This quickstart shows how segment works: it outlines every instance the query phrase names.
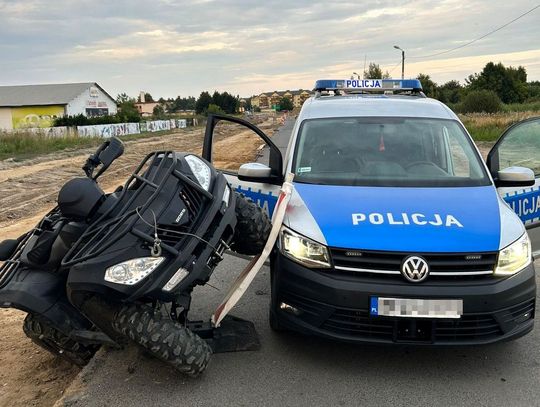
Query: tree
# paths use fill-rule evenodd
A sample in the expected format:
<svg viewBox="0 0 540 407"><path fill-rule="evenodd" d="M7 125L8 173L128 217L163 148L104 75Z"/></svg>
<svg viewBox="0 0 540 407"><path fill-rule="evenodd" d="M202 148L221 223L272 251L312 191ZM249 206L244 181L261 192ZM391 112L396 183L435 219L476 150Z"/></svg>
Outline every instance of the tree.
<svg viewBox="0 0 540 407"><path fill-rule="evenodd" d="M209 105L213 103L212 95L211 97L207 91L203 91L200 95L196 102L195 106L195 110L197 114L204 114L207 112Z"/></svg>
<svg viewBox="0 0 540 407"><path fill-rule="evenodd" d="M169 111L174 112L182 110L195 110L196 100L195 98L191 96L186 98L183 98L179 96L177 98L173 100L169 103L170 107L169 106Z"/></svg>
<svg viewBox="0 0 540 407"><path fill-rule="evenodd" d="M221 96L221 103L219 106L228 114L232 114L236 113L239 107L239 98L232 95L227 92L224 92Z"/></svg>
<svg viewBox="0 0 540 407"><path fill-rule="evenodd" d="M433 81L431 79L429 75L420 73L417 77L417 79L421 82L423 91L426 95L430 97L435 98L437 97L437 84Z"/></svg>
<svg viewBox="0 0 540 407"><path fill-rule="evenodd" d="M527 76L525 68L521 66L517 68L511 67L506 67L501 63L496 64L492 62L488 62L481 72L469 76L466 80L468 90L490 90L495 92L504 103L523 103L527 97Z"/></svg>
<svg viewBox="0 0 540 407"><path fill-rule="evenodd" d="M383 74L382 70L378 64L370 62L367 70L364 71L364 78L367 79L386 79L391 78L387 70L384 74Z"/></svg>
<svg viewBox="0 0 540 407"><path fill-rule="evenodd" d="M223 106L223 97L217 90L213 92L212 99L212 103L222 108Z"/></svg>
<svg viewBox="0 0 540 407"><path fill-rule="evenodd" d="M120 105L129 101L132 100L126 93L122 93L117 95L116 102L119 106Z"/></svg>
<svg viewBox="0 0 540 407"><path fill-rule="evenodd" d="M160 120L165 118L166 117L165 112L163 105L159 104L153 108L153 114L154 118Z"/></svg>
<svg viewBox="0 0 540 407"><path fill-rule="evenodd" d="M455 104L460 102L461 97L463 90L463 88L459 82L460 81L452 80L438 87L437 91L437 95L439 100L444 103L450 103Z"/></svg>
<svg viewBox="0 0 540 407"><path fill-rule="evenodd" d="M536 100L540 100L540 81L534 81L527 83L528 95L529 99L533 101Z"/></svg>
<svg viewBox="0 0 540 407"><path fill-rule="evenodd" d="M293 103L290 98L286 97L282 97L279 104L280 106L280 110L290 111L294 109Z"/></svg>
<svg viewBox="0 0 540 407"><path fill-rule="evenodd" d="M145 96L145 102L154 102L154 100L151 94L149 93L145 93L144 98Z"/></svg>
<svg viewBox="0 0 540 407"><path fill-rule="evenodd" d="M141 116L136 106L135 107L136 99L134 98L130 98L127 94L123 93L117 96L117 103L118 111L116 115L120 122L140 122Z"/></svg>

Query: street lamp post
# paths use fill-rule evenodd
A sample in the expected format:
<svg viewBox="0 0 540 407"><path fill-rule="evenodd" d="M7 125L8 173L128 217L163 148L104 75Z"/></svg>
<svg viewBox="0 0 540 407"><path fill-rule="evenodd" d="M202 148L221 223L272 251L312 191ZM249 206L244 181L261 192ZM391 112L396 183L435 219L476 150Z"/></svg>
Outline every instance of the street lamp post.
<svg viewBox="0 0 540 407"><path fill-rule="evenodd" d="M396 45L394 45L394 48L400 50L402 54L402 79L404 79L404 67L405 55L405 51L403 49Z"/></svg>
<svg viewBox="0 0 540 407"><path fill-rule="evenodd" d="M356 72L352 72L354 73L352 74L357 76L357 79L360 79L360 75Z"/></svg>

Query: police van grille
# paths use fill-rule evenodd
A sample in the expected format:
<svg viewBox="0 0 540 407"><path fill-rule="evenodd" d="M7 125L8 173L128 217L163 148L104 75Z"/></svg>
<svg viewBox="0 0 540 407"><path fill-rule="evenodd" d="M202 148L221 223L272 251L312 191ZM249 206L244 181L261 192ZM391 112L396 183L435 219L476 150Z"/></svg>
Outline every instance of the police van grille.
<svg viewBox="0 0 540 407"><path fill-rule="evenodd" d="M337 308L332 314L322 325L321 328L337 334L362 337L374 339L387 340L392 340L395 322L390 319L380 318L379 319L370 317L367 310L361 310L341 309Z"/></svg>
<svg viewBox="0 0 540 407"><path fill-rule="evenodd" d="M332 248L331 253L333 264L338 271L348 274L376 274L390 277L395 276L400 277L399 273L403 260L410 255L422 256L427 262L430 268L431 278L445 279L464 278L471 278L480 279L491 278L491 273L494 269L497 259L497 253L490 252L474 253L436 253L411 253L397 252L367 251L350 249Z"/></svg>

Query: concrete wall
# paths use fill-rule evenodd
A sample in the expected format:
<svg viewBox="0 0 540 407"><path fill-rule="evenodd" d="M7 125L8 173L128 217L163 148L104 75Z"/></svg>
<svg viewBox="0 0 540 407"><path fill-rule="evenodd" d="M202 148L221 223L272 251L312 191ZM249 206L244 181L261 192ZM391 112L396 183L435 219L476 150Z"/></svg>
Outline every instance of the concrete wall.
<svg viewBox="0 0 540 407"><path fill-rule="evenodd" d="M9 130L13 128L12 121L11 108L7 107L0 107L0 130Z"/></svg>
<svg viewBox="0 0 540 407"><path fill-rule="evenodd" d="M66 112L67 115L75 115L82 114L86 115L86 109L107 109L110 116L117 112L117 107L115 101L113 100L97 87L91 87L86 90L67 105Z"/></svg>

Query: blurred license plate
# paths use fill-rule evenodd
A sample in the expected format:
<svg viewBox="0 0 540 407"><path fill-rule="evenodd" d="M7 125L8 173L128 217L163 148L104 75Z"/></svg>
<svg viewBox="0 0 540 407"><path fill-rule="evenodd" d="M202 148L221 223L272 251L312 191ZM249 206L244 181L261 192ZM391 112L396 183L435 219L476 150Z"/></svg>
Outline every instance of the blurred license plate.
<svg viewBox="0 0 540 407"><path fill-rule="evenodd" d="M412 299L398 298L370 297L370 315L375 316L413 317L420 318L460 318L463 312L463 300L459 299Z"/></svg>

